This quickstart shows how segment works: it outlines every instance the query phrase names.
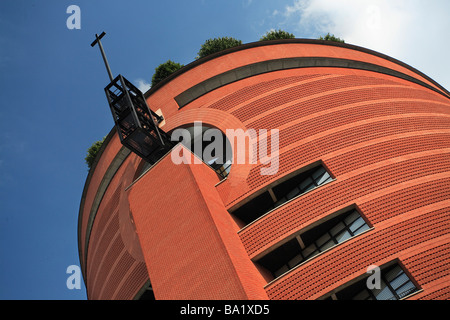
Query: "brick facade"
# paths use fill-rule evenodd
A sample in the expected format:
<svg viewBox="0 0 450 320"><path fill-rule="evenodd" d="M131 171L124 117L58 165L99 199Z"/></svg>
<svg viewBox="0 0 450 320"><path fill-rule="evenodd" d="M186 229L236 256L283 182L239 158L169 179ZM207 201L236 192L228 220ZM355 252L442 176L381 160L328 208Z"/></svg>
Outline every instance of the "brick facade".
<svg viewBox="0 0 450 320"><path fill-rule="evenodd" d="M389 57L355 46L317 41L286 40L245 45L193 62L146 93L147 103L153 110L162 112L165 122L161 128L167 132L199 121L220 129L279 129L279 169L274 175L260 175L261 164L233 164L229 175L223 182L204 164L174 165L168 155L136 181L140 159L124 150L113 130L87 180L80 208L79 227L80 259L89 299L134 299L149 279L157 299L315 299L364 274L369 264L381 265L397 258L421 290L410 299L449 299L450 277L446 266L449 262L450 200L450 95L446 90L418 71ZM275 248L315 222L350 205L356 205L371 225L370 230L316 257L274 280L255 262L256 258ZM320 160L335 180L277 208L245 227L231 212L239 206L297 170Z"/></svg>

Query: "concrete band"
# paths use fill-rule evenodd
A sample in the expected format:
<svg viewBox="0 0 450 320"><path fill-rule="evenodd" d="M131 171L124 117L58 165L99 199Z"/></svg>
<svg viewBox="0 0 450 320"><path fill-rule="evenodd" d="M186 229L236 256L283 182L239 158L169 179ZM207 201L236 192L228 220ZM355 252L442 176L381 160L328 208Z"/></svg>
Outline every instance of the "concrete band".
<svg viewBox="0 0 450 320"><path fill-rule="evenodd" d="M369 63L360 61L336 58L320 57L298 57L294 58L288 58L269 60L243 66L220 74L210 78L186 90L174 98L180 108L182 108L199 97L218 88L239 80L269 72L298 68L321 67L331 67L356 69L375 72L385 74L415 83L434 91L448 98L446 94L432 86L415 78L398 71L392 69Z"/></svg>

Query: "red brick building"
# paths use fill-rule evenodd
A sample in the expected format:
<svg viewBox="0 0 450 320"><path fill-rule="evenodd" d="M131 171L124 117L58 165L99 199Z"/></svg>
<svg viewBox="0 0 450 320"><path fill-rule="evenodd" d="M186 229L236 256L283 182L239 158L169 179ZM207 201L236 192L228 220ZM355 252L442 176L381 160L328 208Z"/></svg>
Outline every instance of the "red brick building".
<svg viewBox="0 0 450 320"><path fill-rule="evenodd" d="M195 120L224 132L228 129L279 129L279 166L273 175L261 175L262 164L233 163L226 178L222 179L206 164L174 164L169 153L151 167L121 144L115 129L110 132L87 178L80 205L79 220L79 256L89 299L136 299L140 298L175 299L448 299L450 295L450 276L448 270L450 259L450 93L424 74L401 62L379 53L352 45L315 40L294 39L245 44L190 63L144 94L149 107L165 119L158 126L169 134L176 128L192 126ZM366 279L370 265L378 266L381 276L381 289L368 290Z"/></svg>

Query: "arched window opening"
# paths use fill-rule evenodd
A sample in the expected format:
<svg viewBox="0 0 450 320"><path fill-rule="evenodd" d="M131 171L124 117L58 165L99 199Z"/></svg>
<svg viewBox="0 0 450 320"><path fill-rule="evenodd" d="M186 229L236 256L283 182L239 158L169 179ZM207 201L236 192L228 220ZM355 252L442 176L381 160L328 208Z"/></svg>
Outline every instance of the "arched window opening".
<svg viewBox="0 0 450 320"><path fill-rule="evenodd" d="M173 133L177 130L183 130L176 133L178 134L172 134L172 141L181 142L184 146L190 150L215 171L221 179L226 178L230 172L232 161L232 151L231 144L228 139L222 131L216 128L197 123L193 123L195 124L182 128L175 129Z"/></svg>

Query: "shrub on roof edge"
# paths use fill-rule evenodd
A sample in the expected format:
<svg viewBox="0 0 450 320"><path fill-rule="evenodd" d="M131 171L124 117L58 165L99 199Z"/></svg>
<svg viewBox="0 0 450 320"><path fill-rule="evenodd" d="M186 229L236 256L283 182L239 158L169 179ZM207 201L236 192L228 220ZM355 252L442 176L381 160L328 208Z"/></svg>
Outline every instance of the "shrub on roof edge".
<svg viewBox="0 0 450 320"><path fill-rule="evenodd" d="M207 56L211 54L233 47L240 45L242 45L242 41L234 38L232 37L222 37L218 38L215 38L206 40L204 44L201 46L200 50L196 59L199 59Z"/></svg>

